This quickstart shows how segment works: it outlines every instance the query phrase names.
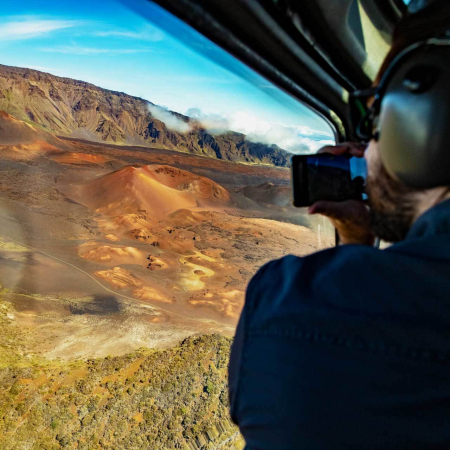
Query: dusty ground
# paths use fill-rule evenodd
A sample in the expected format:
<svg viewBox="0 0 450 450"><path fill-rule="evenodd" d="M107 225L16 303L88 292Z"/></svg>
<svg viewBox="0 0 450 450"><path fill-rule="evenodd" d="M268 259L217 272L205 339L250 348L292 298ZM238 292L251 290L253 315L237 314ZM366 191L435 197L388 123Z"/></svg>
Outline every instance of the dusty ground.
<svg viewBox="0 0 450 450"><path fill-rule="evenodd" d="M304 213L289 206L283 198L288 195L289 170L274 167L242 165L157 149L104 145L66 139L64 149L38 143L0 146L0 281L2 297L14 304L16 322L35 334L35 350L53 358L73 359L78 357L116 355L141 347L167 348L190 334L215 332L232 335L243 303L246 285L258 268L267 261L288 254L304 255L332 244L332 235L321 220L311 223Z"/></svg>

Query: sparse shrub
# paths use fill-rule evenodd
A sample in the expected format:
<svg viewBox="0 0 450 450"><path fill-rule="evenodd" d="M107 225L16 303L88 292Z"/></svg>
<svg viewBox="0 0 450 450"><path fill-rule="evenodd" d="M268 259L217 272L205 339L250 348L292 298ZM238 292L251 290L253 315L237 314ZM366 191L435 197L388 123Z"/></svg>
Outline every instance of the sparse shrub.
<svg viewBox="0 0 450 450"><path fill-rule="evenodd" d="M18 395L20 393L21 389L20 382L19 384L16 380L12 386L9 391L10 394L14 396Z"/></svg>
<svg viewBox="0 0 450 450"><path fill-rule="evenodd" d="M222 336L210 335L185 339L178 347L162 351L144 351L119 357L78 362L73 367L68 363L57 362L56 367L39 365L35 368L22 368L7 376L9 389L0 394L0 434L4 436L10 431L16 430L4 448L28 448L51 450L61 448L96 449L101 448L115 449L123 448L148 450L173 449L186 449L185 442L202 442L203 448L215 448L228 437L237 433L234 427L220 427L228 413L227 377L226 371L230 341ZM48 393L49 385L45 383L34 389L26 389L24 398L16 404L16 396L23 391L22 379L38 380L44 373L48 380L53 375L68 380L57 392L50 391L50 397L44 400L42 396ZM117 376L139 358L143 358L139 370L129 377L128 385L122 377L103 383L108 391L96 390L106 377ZM73 372L84 367L88 369L83 377L73 377ZM220 431L220 437L206 433L215 426ZM26 413L23 424L17 430L17 419ZM4 383L5 376L0 369L0 377ZM231 446L223 446L220 450L230 450ZM4 414L14 410L14 416ZM137 411L141 412L142 416L136 416Z"/></svg>

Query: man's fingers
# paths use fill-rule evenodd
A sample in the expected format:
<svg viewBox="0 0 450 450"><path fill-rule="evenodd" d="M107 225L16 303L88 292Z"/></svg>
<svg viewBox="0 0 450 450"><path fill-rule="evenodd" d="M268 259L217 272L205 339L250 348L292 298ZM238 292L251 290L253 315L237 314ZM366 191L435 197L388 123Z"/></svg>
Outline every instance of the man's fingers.
<svg viewBox="0 0 450 450"><path fill-rule="evenodd" d="M349 147L344 144L340 144L335 146L328 145L321 148L317 153L328 153L336 155L341 155L347 153Z"/></svg>
<svg viewBox="0 0 450 450"><path fill-rule="evenodd" d="M335 146L326 146L320 149L317 153L329 153L335 155L342 155L347 153L357 157L363 157L366 146L365 144L350 142L346 142L344 143L338 144Z"/></svg>
<svg viewBox="0 0 450 450"><path fill-rule="evenodd" d="M315 203L309 208L308 213L312 215L316 214L320 214L336 220L341 220L345 219L347 215L345 207L343 208L341 203L335 202L324 201L320 201Z"/></svg>
<svg viewBox="0 0 450 450"><path fill-rule="evenodd" d="M357 200L348 200L342 202L320 201L315 203L309 208L308 213L312 215L315 214L321 214L331 219L346 222L352 221L363 222L367 221L370 215L368 207L362 202Z"/></svg>
<svg viewBox="0 0 450 450"><path fill-rule="evenodd" d="M373 245L374 237L370 225L370 211L362 202L355 200L349 200L342 202L338 202L320 201L312 205L309 209L309 214L320 214L326 216L337 230L343 243L352 244L362 244Z"/></svg>

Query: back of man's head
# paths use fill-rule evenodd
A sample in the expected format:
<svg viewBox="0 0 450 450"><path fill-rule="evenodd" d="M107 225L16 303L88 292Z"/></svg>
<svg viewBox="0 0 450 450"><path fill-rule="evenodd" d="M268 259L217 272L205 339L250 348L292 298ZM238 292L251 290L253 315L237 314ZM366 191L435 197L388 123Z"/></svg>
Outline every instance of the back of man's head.
<svg viewBox="0 0 450 450"><path fill-rule="evenodd" d="M414 43L434 37L444 35L450 28L450 0L412 0L409 5L408 12L397 25L394 32L392 47L385 60L379 72L378 79L379 80L388 67L399 53Z"/></svg>
<svg viewBox="0 0 450 450"><path fill-rule="evenodd" d="M426 211L449 196L448 175L443 178L444 182L436 181L437 171L448 173L445 162L449 160L446 140L448 125L443 118L438 125L436 115L438 110L446 110L445 118L449 115L446 103L449 88L446 77L441 76L439 92L445 94L436 96L432 92L419 95L412 92L408 93L403 80L405 67L398 68L398 56L415 44L433 38L446 38L450 26L450 0L418 1L412 0L408 14L399 23L394 33L392 47L381 68L376 81L377 85L385 83L385 87L379 87L381 111L377 112L378 141L372 140L366 153L369 167L368 189L372 213L372 229L377 236L391 242L396 242L404 239L415 220ZM439 60L443 74L448 73L446 60ZM408 64L414 67L418 64L413 53ZM422 173L424 166L431 166L431 174ZM388 83L385 82L387 72L391 75ZM415 139L418 132L423 142L419 144L419 139ZM448 56L448 45L444 50ZM394 80L400 76L400 83ZM440 126L442 133L438 135Z"/></svg>

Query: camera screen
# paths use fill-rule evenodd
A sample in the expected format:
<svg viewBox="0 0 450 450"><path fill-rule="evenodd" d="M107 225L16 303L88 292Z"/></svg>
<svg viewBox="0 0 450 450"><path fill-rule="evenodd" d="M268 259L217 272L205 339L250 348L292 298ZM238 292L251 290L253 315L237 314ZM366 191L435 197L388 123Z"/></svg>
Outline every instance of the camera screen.
<svg viewBox="0 0 450 450"><path fill-rule="evenodd" d="M364 190L367 173L366 163L364 158L360 158L327 154L312 155L296 156L293 160L294 194L294 204L297 206L309 206L318 201L324 200L331 201L344 201L350 199L354 199L361 200L365 198Z"/></svg>

